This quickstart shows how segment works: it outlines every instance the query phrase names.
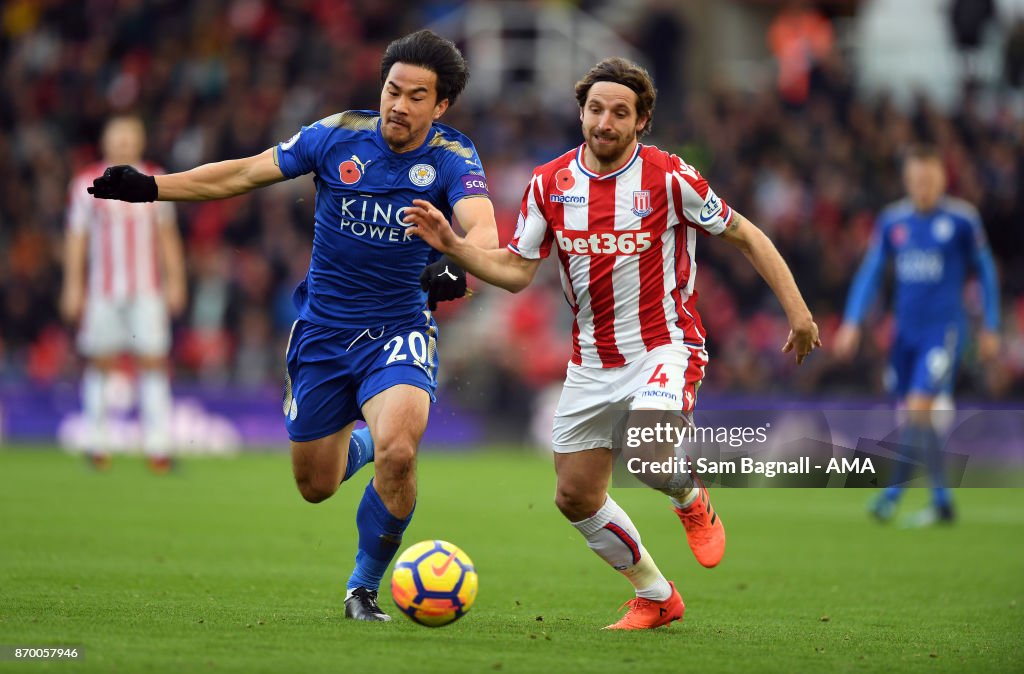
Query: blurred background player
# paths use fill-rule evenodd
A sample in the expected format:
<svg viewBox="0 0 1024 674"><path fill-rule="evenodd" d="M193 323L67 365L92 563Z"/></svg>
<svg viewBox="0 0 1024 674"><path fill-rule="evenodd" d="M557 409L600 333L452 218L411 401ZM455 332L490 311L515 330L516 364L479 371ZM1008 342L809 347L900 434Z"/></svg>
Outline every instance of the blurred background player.
<svg viewBox="0 0 1024 674"><path fill-rule="evenodd" d="M186 290L182 246L172 205L95 201L85 191L109 164L131 165L149 174L161 172L157 166L142 160L146 134L141 119L126 115L109 119L101 139L103 161L83 169L71 182L65 248L65 269L60 311L68 322L79 325L78 348L87 360L82 380L82 399L88 431L87 452L92 465L102 469L109 466L109 416L107 387L121 354L131 354L137 367L143 452L155 473L171 469L169 420L172 402L168 374L168 354L171 343L170 316L177 316L185 306Z"/></svg>
<svg viewBox="0 0 1024 674"><path fill-rule="evenodd" d="M784 260L764 233L716 195L701 175L677 156L637 142L650 128L657 93L647 71L623 58L609 58L595 65L574 88L585 142L535 170L524 195L517 228L508 248L486 251L455 235L439 210L421 200L407 214L414 232L487 282L517 293L532 281L542 260L556 249L565 295L575 317L572 354L555 417L552 441L557 482L556 505L598 555L630 581L637 592L626 615L607 629L650 629L681 619L685 608L678 590L661 574L629 516L607 493L612 473L616 409L692 414L708 359L704 330L696 306L694 254L698 230L720 237L740 250L773 290L788 318L791 331L781 351L795 351L798 365L819 343L818 329ZM656 488L668 495L697 560L705 567L716 567L725 552L725 530L704 489L684 474Z"/></svg>
<svg viewBox="0 0 1024 674"><path fill-rule="evenodd" d="M965 342L967 323L963 300L965 283L971 271L978 275L983 293L983 324L978 336L978 359L990 363L999 353L999 295L994 263L977 210L967 202L945 195L946 177L941 157L933 147L919 146L909 151L904 164L903 180L908 197L883 210L878 220L872 244L851 286L842 325L836 336L835 355L842 360L854 356L861 339L861 324L876 295L888 260L894 261L894 308L896 332L891 349L887 382L908 414L900 443L908 455L899 464L892 483L870 503L870 512L881 521L891 520L915 458L924 458L933 489L932 506L909 519L907 524L924 525L935 521L952 522L955 517L950 493L946 486L940 441L932 411L951 409L956 370Z"/></svg>
<svg viewBox="0 0 1024 674"><path fill-rule="evenodd" d="M304 499L315 504L328 498L365 463L375 461L375 477L367 484L356 515L359 538L356 566L347 583L345 617L368 621L390 621L377 602L379 584L414 513L417 490L415 460L437 384L437 326L430 311L438 301L465 295L465 272L408 234L400 214L418 197L442 203L446 217L455 214L470 239L485 248L497 245L496 226L482 165L471 140L437 121L465 88L469 75L467 64L453 43L426 29L391 42L380 63L380 111L349 111L332 115L300 130L293 137L255 156L209 164L155 178L125 166L110 167L88 190L99 199L204 201L241 195L258 188L313 172L317 186L314 240L309 271L292 298L300 313L289 338L284 408L296 484ZM356 420L366 420L369 429L353 430Z"/></svg>

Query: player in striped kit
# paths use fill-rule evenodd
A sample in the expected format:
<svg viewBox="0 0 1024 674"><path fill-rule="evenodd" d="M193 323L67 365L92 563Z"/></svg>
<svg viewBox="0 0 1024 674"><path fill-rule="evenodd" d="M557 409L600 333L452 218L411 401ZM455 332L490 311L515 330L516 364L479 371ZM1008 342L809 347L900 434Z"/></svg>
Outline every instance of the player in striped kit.
<svg viewBox="0 0 1024 674"><path fill-rule="evenodd" d="M609 629L651 629L681 618L685 607L677 590L659 571L629 517L608 494L616 406L690 415L707 362L704 330L696 309L694 250L698 231L721 237L741 250L770 285L784 308L792 329L782 351L795 351L798 364L819 344L818 330L785 262L764 234L716 195L697 171L675 156L637 141L649 129L655 100L654 86L644 69L617 57L598 63L575 87L585 143L536 170L525 195L515 236L506 249L484 250L457 236L434 205L419 200L407 213L411 231L485 281L515 292L529 285L542 259L554 251L558 257L564 293L574 313L573 353L553 426L558 508L583 535L590 548L629 579L637 591L627 614ZM702 566L715 567L724 555L725 531L703 488L682 477L662 485L685 528L691 549Z"/></svg>
<svg viewBox="0 0 1024 674"><path fill-rule="evenodd" d="M78 348L88 361L82 380L83 405L89 431L88 450L92 464L101 469L110 465L107 450L108 418L104 392L119 355L126 352L134 355L139 371L139 395L142 426L142 447L154 472L165 472L171 467L169 421L171 402L167 365L170 337L169 314L175 315L185 307L186 289L182 248L172 204L139 204L94 200L85 190L108 164L132 164L149 173L159 172L159 168L142 160L146 132L140 119L132 116L119 116L107 121L102 138L103 161L83 169L70 185L65 256L65 271L61 308L66 321L79 325Z"/></svg>

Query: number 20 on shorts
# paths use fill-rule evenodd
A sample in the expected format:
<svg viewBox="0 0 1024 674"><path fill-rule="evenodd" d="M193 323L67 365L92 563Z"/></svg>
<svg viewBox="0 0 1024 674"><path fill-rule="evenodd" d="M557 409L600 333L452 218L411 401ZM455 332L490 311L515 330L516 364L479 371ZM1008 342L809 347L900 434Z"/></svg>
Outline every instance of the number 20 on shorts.
<svg viewBox="0 0 1024 674"><path fill-rule="evenodd" d="M434 366L434 360L433 356L436 352L436 339L432 336L428 338L422 332L413 331L406 337L397 335L389 340L383 347L385 352L390 352L386 365L407 361L411 357L414 363L425 368L430 368Z"/></svg>

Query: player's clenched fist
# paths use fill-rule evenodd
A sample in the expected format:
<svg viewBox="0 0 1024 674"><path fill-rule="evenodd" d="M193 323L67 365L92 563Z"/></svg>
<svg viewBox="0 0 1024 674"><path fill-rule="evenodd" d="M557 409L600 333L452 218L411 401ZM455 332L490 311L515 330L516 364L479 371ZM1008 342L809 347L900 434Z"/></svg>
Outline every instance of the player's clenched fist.
<svg viewBox="0 0 1024 674"><path fill-rule="evenodd" d="M444 255L438 261L426 267L421 273L420 280L421 288L428 293L428 308L434 312L439 301L448 301L460 298L466 295L467 289L466 274L464 270Z"/></svg>
<svg viewBox="0 0 1024 674"><path fill-rule="evenodd" d="M103 199L112 199L130 202L151 202L157 200L158 190L154 177L141 173L129 165L117 165L106 169L102 177L94 179L92 187L88 187L87 191L95 197Z"/></svg>

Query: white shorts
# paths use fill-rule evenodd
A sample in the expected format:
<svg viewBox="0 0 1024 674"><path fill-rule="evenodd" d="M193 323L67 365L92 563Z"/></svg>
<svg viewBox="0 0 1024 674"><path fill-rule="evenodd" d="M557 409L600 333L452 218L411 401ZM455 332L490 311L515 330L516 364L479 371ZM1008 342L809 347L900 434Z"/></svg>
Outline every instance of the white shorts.
<svg viewBox="0 0 1024 674"><path fill-rule="evenodd" d="M77 340L79 351L86 357L112 356L121 353L131 353L139 356L154 357L166 356L170 346L170 330L169 319L163 298L156 295L145 295L121 301L91 297L87 300Z"/></svg>
<svg viewBox="0 0 1024 674"><path fill-rule="evenodd" d="M614 368L596 368L569 364L564 386L555 413L552 436L553 450L558 453L569 453L591 449L612 447L615 427L625 411L638 409L675 410L688 414L693 411L697 390L703 377L708 358L704 348L682 345L667 345L658 347L625 366Z"/></svg>

